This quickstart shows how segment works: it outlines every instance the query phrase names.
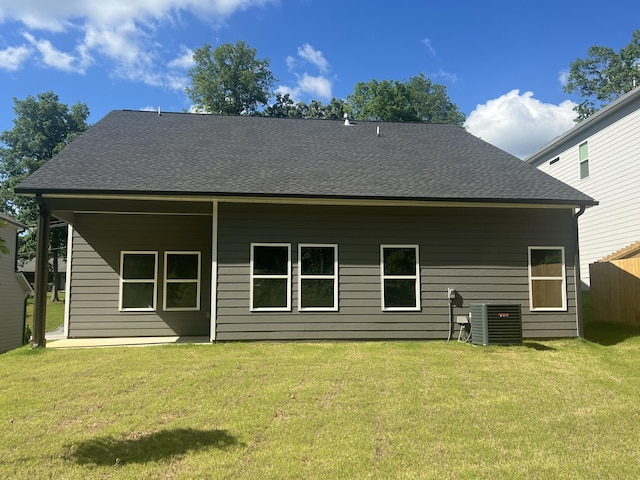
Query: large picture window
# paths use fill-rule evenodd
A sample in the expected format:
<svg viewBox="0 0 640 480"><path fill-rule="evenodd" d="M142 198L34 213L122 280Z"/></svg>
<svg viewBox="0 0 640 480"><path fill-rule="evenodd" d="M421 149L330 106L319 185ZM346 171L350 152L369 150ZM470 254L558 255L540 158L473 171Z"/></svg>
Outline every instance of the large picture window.
<svg viewBox="0 0 640 480"><path fill-rule="evenodd" d="M399 311L420 310L419 256L418 246L410 245L381 245L381 275L382 307L383 311Z"/></svg>
<svg viewBox="0 0 640 480"><path fill-rule="evenodd" d="M120 283L119 308L123 311L154 311L156 308L157 286L157 265L158 257L157 252L139 251L121 251L120 272Z"/></svg>
<svg viewBox="0 0 640 480"><path fill-rule="evenodd" d="M191 311L200 309L201 261L201 256L200 252L178 252L166 251L164 259L164 293L163 308L167 311Z"/></svg>
<svg viewBox="0 0 640 480"><path fill-rule="evenodd" d="M338 270L337 245L311 245L299 244L298 249L298 310L303 311L338 311Z"/></svg>
<svg viewBox="0 0 640 480"><path fill-rule="evenodd" d="M291 311L291 244L271 244L253 243L251 247L250 269L251 281L250 302L252 311Z"/></svg>
<svg viewBox="0 0 640 480"><path fill-rule="evenodd" d="M543 311L566 310L567 306L564 249L563 247L529 247L529 274L530 308L533 311Z"/></svg>

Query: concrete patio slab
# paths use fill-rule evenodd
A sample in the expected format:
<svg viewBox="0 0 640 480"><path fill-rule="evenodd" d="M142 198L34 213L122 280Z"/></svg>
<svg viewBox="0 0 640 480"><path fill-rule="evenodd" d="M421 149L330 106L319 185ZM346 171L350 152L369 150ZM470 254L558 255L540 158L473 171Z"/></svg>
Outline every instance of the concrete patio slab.
<svg viewBox="0 0 640 480"><path fill-rule="evenodd" d="M46 346L48 348L100 348L130 346L147 346L169 344L187 343L194 344L211 344L210 338L203 336L170 336L166 337L130 337L108 338L54 339L48 339Z"/></svg>

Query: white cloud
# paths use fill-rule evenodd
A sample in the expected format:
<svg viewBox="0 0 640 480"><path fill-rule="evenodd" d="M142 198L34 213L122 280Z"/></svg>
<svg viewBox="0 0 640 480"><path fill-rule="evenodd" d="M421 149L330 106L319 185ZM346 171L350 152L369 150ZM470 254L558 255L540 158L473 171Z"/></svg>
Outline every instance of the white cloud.
<svg viewBox="0 0 640 480"><path fill-rule="evenodd" d="M559 72L558 79L561 85L561 86L565 87L568 82L569 75L569 71L567 70L563 70Z"/></svg>
<svg viewBox="0 0 640 480"><path fill-rule="evenodd" d="M292 87L291 86L281 85L276 88L275 93L283 94L289 94L293 101L296 102L301 101L302 97L307 97L311 99L320 99L327 100L332 97L332 85L330 80L322 76L312 76L305 73L302 75L296 75L297 79L296 85Z"/></svg>
<svg viewBox="0 0 640 480"><path fill-rule="evenodd" d="M44 65L55 69L68 72L84 74L88 65L92 59L84 52L80 51L77 57L68 53L63 52L55 48L49 40L38 40L31 34L25 32L24 36L28 41L39 53L42 59Z"/></svg>
<svg viewBox="0 0 640 480"><path fill-rule="evenodd" d="M296 68L297 64L297 61L295 57L291 56L287 56L285 60L287 67L290 71Z"/></svg>
<svg viewBox="0 0 640 480"><path fill-rule="evenodd" d="M520 94L519 90L513 90L508 93L476 107L468 117L466 124L470 133L520 158L525 158L551 140L574 126L575 111L573 111L574 103L568 100L564 101L558 105L545 103L533 98L533 92L527 92Z"/></svg>
<svg viewBox="0 0 640 480"><path fill-rule="evenodd" d="M139 23L143 23L153 20L166 20L181 11L189 12L212 18L225 18L239 10L273 3L277 0L107 0L36 0L0 0L0 19L9 19L19 21L30 29L45 30L60 32L76 27L80 24L105 25L113 26L125 21L132 19Z"/></svg>
<svg viewBox="0 0 640 480"><path fill-rule="evenodd" d="M145 58L149 57L150 53L146 53L145 37L142 31L138 29L133 20L129 20L113 26L87 26L83 43L89 51L94 50L124 66L132 66L137 63L146 62Z"/></svg>
<svg viewBox="0 0 640 480"><path fill-rule="evenodd" d="M306 43L301 47L299 47L297 52L299 57L314 65L318 68L321 73L325 73L329 70L329 65L322 52L313 48L310 44Z"/></svg>
<svg viewBox="0 0 640 480"><path fill-rule="evenodd" d="M309 94L312 96L319 97L325 99L331 98L332 88L331 83L327 78L320 76L311 76L305 73L298 81L298 85L301 91Z"/></svg>
<svg viewBox="0 0 640 480"><path fill-rule="evenodd" d="M173 60L168 63L168 67L172 69L188 70L195 66L195 62L193 58L194 51L183 45L181 45L180 48L182 53L177 57Z"/></svg>
<svg viewBox="0 0 640 480"><path fill-rule="evenodd" d="M327 100L332 97L332 81L324 75L313 76L306 72L300 73L294 73L296 79L295 86L283 85L276 87L275 94L289 94L294 102L310 99L317 99ZM285 59L287 66L290 71L294 71L308 64L316 66L321 74L325 74L329 71L330 67L328 62L321 51L317 50L310 44L306 43L297 49L297 57L291 56L287 56Z"/></svg>
<svg viewBox="0 0 640 480"><path fill-rule="evenodd" d="M22 23L27 30L27 38L40 55L45 66L71 72L84 73L98 55L111 62L112 76L172 88L181 87L185 82L173 73L162 73L162 66L167 64L161 60L163 47L154 37L155 30L162 25L177 23L182 13L190 13L214 25L221 22L236 11L278 2L278 0L59 0L0 0L0 24L11 21ZM24 47L13 46L0 52L1 68L14 70L23 67L27 56ZM181 69L188 65L186 47L181 47L181 54L167 65L170 70ZM63 51L56 43L63 37L76 39L73 52Z"/></svg>
<svg viewBox="0 0 640 480"><path fill-rule="evenodd" d="M435 79L441 79L450 83L456 83L459 79L457 75L458 74L447 72L441 68L437 72L429 75L431 77Z"/></svg>
<svg viewBox="0 0 640 480"><path fill-rule="evenodd" d="M32 53L32 49L25 45L17 47L9 47L6 49L0 51L0 69L8 71L16 71L20 69L25 61L29 58Z"/></svg>
<svg viewBox="0 0 640 480"><path fill-rule="evenodd" d="M427 48L431 54L431 55L435 56L436 54L436 52L434 48L430 39L428 38L424 38L422 41L422 42Z"/></svg>
<svg viewBox="0 0 640 480"><path fill-rule="evenodd" d="M300 101L299 94L300 94L299 90L295 87L291 87L284 85L279 85L274 91L275 94L287 95L288 94L294 102L296 102Z"/></svg>
<svg viewBox="0 0 640 480"><path fill-rule="evenodd" d="M183 92L189 84L189 78L185 75L175 75L170 73L165 76L165 86L171 89L171 90Z"/></svg>

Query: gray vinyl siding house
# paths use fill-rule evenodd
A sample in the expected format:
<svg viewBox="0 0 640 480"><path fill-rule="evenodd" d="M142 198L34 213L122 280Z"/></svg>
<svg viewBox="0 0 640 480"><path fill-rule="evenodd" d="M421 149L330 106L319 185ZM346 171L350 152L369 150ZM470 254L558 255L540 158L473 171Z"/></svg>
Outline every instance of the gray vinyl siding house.
<svg viewBox="0 0 640 480"><path fill-rule="evenodd" d="M450 334L448 288L457 289L456 314L466 314L471 303L521 304L525 338L573 337L581 333L575 279L577 213L596 201L453 125L400 124L290 119L118 111L109 114L18 187L22 194L36 195L47 209L70 224L65 332L68 337L206 336L213 340L446 339Z"/></svg>
<svg viewBox="0 0 640 480"><path fill-rule="evenodd" d="M23 231L26 227L9 216L0 213L0 236L4 241L9 253L0 252L0 354L23 345L25 328L25 301L28 295L33 292L22 274L16 271L17 261L17 247L18 233Z"/></svg>

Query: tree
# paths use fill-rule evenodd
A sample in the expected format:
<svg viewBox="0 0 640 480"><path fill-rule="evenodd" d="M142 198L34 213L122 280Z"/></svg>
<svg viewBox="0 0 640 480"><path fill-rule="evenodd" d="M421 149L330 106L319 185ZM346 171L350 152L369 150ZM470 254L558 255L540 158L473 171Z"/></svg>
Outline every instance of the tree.
<svg viewBox="0 0 640 480"><path fill-rule="evenodd" d="M374 79L368 82L361 82L357 83L352 94L347 97L347 105L348 109L355 119L379 121L400 122L449 123L462 126L465 121L465 116L449 98L443 85L434 83L423 75L419 74L407 82L383 80L379 81Z"/></svg>
<svg viewBox="0 0 640 480"><path fill-rule="evenodd" d="M347 107L345 100L341 99L336 99L334 96L329 103L324 109L324 118L329 119L342 119L346 111Z"/></svg>
<svg viewBox="0 0 640 480"><path fill-rule="evenodd" d="M21 239L18 257L31 260L35 255L35 225L38 217L37 206L34 199L16 195L14 189L17 184L40 167L89 127L86 121L89 115L89 110L86 104L78 102L70 107L59 102L59 97L51 91L39 94L35 97L29 96L24 100L13 99L15 116L13 129L0 133L0 141L7 147L0 147L0 210L16 218L22 223L30 227ZM57 259L60 254L64 255L67 236L64 228L52 228L50 238L50 247L53 259L54 279L57 278ZM57 299L56 281L54 283L54 299Z"/></svg>
<svg viewBox="0 0 640 480"><path fill-rule="evenodd" d="M319 101L314 99L308 105L304 102L294 103L289 94L276 94L276 99L274 103L266 108L263 113L263 116L313 119L342 119L346 108L346 102L341 99L332 98L329 104L325 105Z"/></svg>
<svg viewBox="0 0 640 480"><path fill-rule="evenodd" d="M297 114L299 110L294 102L288 93L284 94L277 93L275 103L267 107L263 112L264 116L280 118L295 117L302 116Z"/></svg>
<svg viewBox="0 0 640 480"><path fill-rule="evenodd" d="M631 42L617 52L610 48L601 46L593 46L588 49L586 59L577 58L571 65L567 83L563 88L566 93L578 92L582 100L574 109L578 114L577 121L581 121L594 113L605 105L631 90L640 84L640 29L633 32Z"/></svg>
<svg viewBox="0 0 640 480"><path fill-rule="evenodd" d="M326 118L327 112L327 107L317 100L312 100L306 107L304 118L318 119L322 119Z"/></svg>
<svg viewBox="0 0 640 480"><path fill-rule="evenodd" d="M0 237L0 254L8 254L9 250L5 243L4 238ZM8 224L2 220L0 220L0 228L5 228Z"/></svg>
<svg viewBox="0 0 640 480"><path fill-rule="evenodd" d="M268 99L272 96L271 89L275 80L269 68L269 59L256 59L256 49L251 48L244 41L238 41L235 45L230 43L223 44L213 50L210 45L206 44L201 48L195 50L193 57L196 65L189 73L192 83L185 91L197 108L209 113L224 114L256 114L259 105L267 105Z"/></svg>

